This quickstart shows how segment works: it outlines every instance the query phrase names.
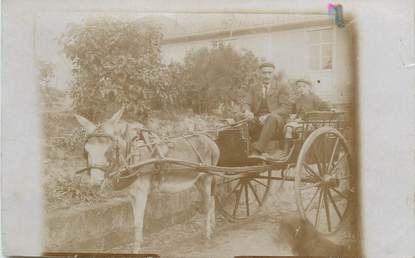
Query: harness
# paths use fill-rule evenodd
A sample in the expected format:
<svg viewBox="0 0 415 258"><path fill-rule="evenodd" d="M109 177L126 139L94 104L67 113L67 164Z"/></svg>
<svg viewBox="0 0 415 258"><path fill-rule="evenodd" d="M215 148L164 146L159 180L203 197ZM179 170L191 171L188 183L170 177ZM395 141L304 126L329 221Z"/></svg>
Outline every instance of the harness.
<svg viewBox="0 0 415 258"><path fill-rule="evenodd" d="M199 161L198 170L202 171L207 169L207 165L203 157L189 138L202 135L206 135L207 137L211 138L208 133L217 132L220 130L235 126L245 122L247 120L242 120L234 124L220 127L213 130L208 130L196 132L188 135L184 135L176 137L172 137L167 139L160 139L152 130L145 128L140 128L136 135L135 135L129 140L125 140L125 151L122 150L119 140L111 135L103 131L103 124L98 125L95 131L86 135L85 145L91 138L98 137L103 137L111 140L112 146L108 154L114 154L108 158L109 162L109 166L104 166L97 164L86 164L87 166L75 172L77 174L86 172L90 173L90 169L98 169L104 172L105 176L105 179L113 179L117 182L121 179L126 179L134 177L141 173L146 173L148 172L137 171L132 171L134 168L134 157L141 157L141 152L134 152L132 148L138 149L143 148L147 148L151 157L145 165L154 165L156 172L152 171L150 173L159 173L163 168L163 164L168 164L168 159L160 148L160 144L166 144L183 140L190 146ZM142 140L144 142L138 146L133 143L138 140ZM126 132L128 132L128 126L127 124Z"/></svg>
<svg viewBox="0 0 415 258"><path fill-rule="evenodd" d="M133 152L132 148L146 148L149 152L151 157L157 157L157 159L162 160L166 158L159 145L163 143L167 144L169 142L176 141L179 139L184 139L189 145L196 155L200 163L204 164L204 160L202 156L195 146L188 138L199 135L199 134L188 135L172 139L162 140L155 139L155 133L147 128L141 128L130 140L125 142L125 150L122 154L120 143L116 138L109 134L105 133L102 129L102 124L100 124L94 132L87 134L84 145L92 138L106 138L111 140L111 147L108 152L109 166L104 166L97 164L86 163L86 167L76 171L75 173L78 174L86 172L89 174L91 169L98 169L104 172L105 178L116 179L117 183L121 179L130 178L136 176L137 172L130 171L129 167L132 163L134 157L141 156L141 152ZM160 163L155 163L154 165L157 173L161 172L162 168ZM141 140L145 143L138 145L133 145L137 140ZM122 170L127 171L127 174L121 175Z"/></svg>

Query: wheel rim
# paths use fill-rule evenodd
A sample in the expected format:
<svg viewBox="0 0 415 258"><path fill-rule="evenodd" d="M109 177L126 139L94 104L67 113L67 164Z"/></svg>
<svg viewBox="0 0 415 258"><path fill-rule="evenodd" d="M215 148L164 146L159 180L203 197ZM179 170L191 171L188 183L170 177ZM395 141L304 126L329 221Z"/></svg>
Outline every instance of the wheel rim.
<svg viewBox="0 0 415 258"><path fill-rule="evenodd" d="M354 182L352 170L350 153L344 138L338 131L332 128L320 128L315 131L309 136L304 144L297 161L295 183L297 203L300 212L303 217L309 220L320 233L331 233L337 231L344 220L346 215L349 210L354 190Z"/></svg>
<svg viewBox="0 0 415 258"><path fill-rule="evenodd" d="M250 176L245 176L242 178L233 179L221 178L218 183L217 186L218 191L216 195L216 200L217 206L221 214L226 218L232 221L237 221L245 219L257 213L265 201L269 190L271 181L269 177L271 176L271 170L258 175Z"/></svg>

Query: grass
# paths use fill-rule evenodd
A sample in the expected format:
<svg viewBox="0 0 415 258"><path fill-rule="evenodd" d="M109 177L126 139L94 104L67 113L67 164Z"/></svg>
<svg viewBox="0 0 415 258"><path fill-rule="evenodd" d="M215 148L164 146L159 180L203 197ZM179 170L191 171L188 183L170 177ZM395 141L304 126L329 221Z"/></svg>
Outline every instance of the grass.
<svg viewBox="0 0 415 258"><path fill-rule="evenodd" d="M106 197L105 193L97 189L90 187L87 183L83 181L81 177L77 177L69 175L64 175L51 179L44 180L48 183L44 184L46 207L49 209L65 208L80 204L91 204L104 201Z"/></svg>

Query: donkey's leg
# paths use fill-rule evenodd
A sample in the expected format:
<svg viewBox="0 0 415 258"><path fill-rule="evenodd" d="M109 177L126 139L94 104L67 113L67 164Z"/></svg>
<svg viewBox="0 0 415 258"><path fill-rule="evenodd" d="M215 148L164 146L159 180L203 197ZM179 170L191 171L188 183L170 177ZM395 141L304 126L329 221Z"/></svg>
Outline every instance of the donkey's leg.
<svg viewBox="0 0 415 258"><path fill-rule="evenodd" d="M132 204L134 217L135 235L135 243L133 252L137 254L140 250L144 239L143 234L143 227L145 210L149 192L150 192L151 180L151 176L145 176L137 179L130 191L133 200Z"/></svg>
<svg viewBox="0 0 415 258"><path fill-rule="evenodd" d="M211 239L215 225L215 199L212 192L212 187L213 177L209 175L203 175L199 180L197 184L201 184L202 185L201 189L202 195L206 197L205 198L204 202L206 211L206 238Z"/></svg>
<svg viewBox="0 0 415 258"><path fill-rule="evenodd" d="M202 214L206 214L208 210L208 198L207 194L205 190L204 181L204 176L201 176L203 177L198 179L195 184L201 196L201 210Z"/></svg>
<svg viewBox="0 0 415 258"><path fill-rule="evenodd" d="M216 212L215 201L215 193L214 188L215 180L214 176L209 176L210 180L209 187L210 189L208 201L209 201L208 206L208 214L210 211L210 225L212 233L213 235L216 225L216 217L215 210Z"/></svg>

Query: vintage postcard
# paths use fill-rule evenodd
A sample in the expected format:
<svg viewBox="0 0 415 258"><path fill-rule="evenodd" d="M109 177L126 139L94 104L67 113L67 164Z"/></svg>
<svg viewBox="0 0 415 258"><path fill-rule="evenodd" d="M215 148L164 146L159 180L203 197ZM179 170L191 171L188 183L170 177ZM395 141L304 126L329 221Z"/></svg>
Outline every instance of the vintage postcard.
<svg viewBox="0 0 415 258"><path fill-rule="evenodd" d="M363 175L365 142L361 119L366 112L362 108L362 61L358 58L362 50L356 18L359 14L338 3L323 3L313 11L293 4L290 12L283 6L270 9L252 8L197 8L190 10L180 3L171 8L160 7L146 10L144 1L133 5L105 5L94 8L88 4L82 8L45 1L41 2L6 1L2 34L7 40L2 49L10 49L18 42L14 35L28 23L29 54L16 53L15 58L23 60L20 76L31 75L26 86L11 88L15 74L9 51L4 55L2 123L3 184L3 240L7 255L136 255L152 257L318 256L338 256L361 257L371 253L367 247L368 211L363 189L368 183ZM31 17L15 19L19 2ZM20 235L27 233L32 239L26 249L21 247ZM27 203L18 210L12 203Z"/></svg>

